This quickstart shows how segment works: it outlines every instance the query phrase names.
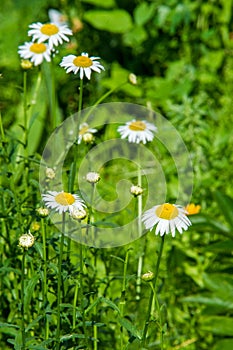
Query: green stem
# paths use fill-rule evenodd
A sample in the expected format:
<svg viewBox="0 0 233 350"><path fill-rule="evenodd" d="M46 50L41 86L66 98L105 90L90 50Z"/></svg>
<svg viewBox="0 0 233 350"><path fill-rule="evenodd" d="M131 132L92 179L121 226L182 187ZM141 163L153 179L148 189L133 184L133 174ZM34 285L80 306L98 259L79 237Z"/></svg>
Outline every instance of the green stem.
<svg viewBox="0 0 233 350"><path fill-rule="evenodd" d="M61 302L61 297L62 277L62 266L63 252L64 244L65 224L65 213L63 213L62 216L62 230L61 235L60 250L58 264L58 280L57 299L57 321L56 340L56 350L59 350L60 348L60 336L61 316L61 310L60 306Z"/></svg>
<svg viewBox="0 0 233 350"><path fill-rule="evenodd" d="M124 316L124 311L126 300L126 277L128 265L129 257L129 253L131 249L130 247L129 249L127 249L124 262L123 274L123 278L121 294L120 309L121 318L125 317ZM124 349L123 344L124 339L123 336L123 327L121 327L121 339L120 337L121 347L119 348Z"/></svg>
<svg viewBox="0 0 233 350"><path fill-rule="evenodd" d="M2 141L3 143L5 140L5 136L2 120L2 116L0 111L0 129Z"/></svg>
<svg viewBox="0 0 233 350"><path fill-rule="evenodd" d="M24 299L24 292L25 274L25 260L26 252L24 248L23 252L22 261L21 279L21 324L22 342L22 350L26 350L26 346L25 331L25 316Z"/></svg>
<svg viewBox="0 0 233 350"><path fill-rule="evenodd" d="M47 261L46 242L46 235L44 219L42 217L41 224L42 233L43 251L44 269L43 289L43 302L44 306L45 322L45 338L47 341L49 334L49 327L48 320L46 314L47 295Z"/></svg>
<svg viewBox="0 0 233 350"><path fill-rule="evenodd" d="M82 313L82 315L83 331L85 338L85 344L87 347L88 349L88 340L86 326L85 312L84 307L84 300L83 283L83 250L83 246L84 245L80 244L80 302Z"/></svg>
<svg viewBox="0 0 233 350"><path fill-rule="evenodd" d="M136 286L136 300L140 300L141 286L141 278L143 262L143 257L144 256L140 255L138 261L137 277ZM138 203L138 236L141 237L142 235L142 195L140 195L137 197ZM140 163L140 146L139 144L138 151L138 186L142 187L142 180Z"/></svg>
<svg viewBox="0 0 233 350"><path fill-rule="evenodd" d="M142 345L145 346L146 342L146 337L149 324L150 320L152 306L153 302L154 294L154 290L156 290L156 285L159 272L159 270L162 254L164 245L164 241L165 237L163 234L162 238L158 255L157 262L155 270L154 284L154 288L151 291L150 297L149 299L147 311L146 318L144 325L142 340Z"/></svg>
<svg viewBox="0 0 233 350"><path fill-rule="evenodd" d="M116 87L115 87L111 89L102 96L95 102L93 106L88 109L88 113L86 115L85 113L85 117L84 121L86 121L88 117L92 114L93 110L104 100L111 94L115 91L117 90L126 84L127 84L127 80L126 82L122 83Z"/></svg>
<svg viewBox="0 0 233 350"><path fill-rule="evenodd" d="M28 122L27 107L28 109L27 102L27 73L28 72L24 71L23 76L23 100L24 118L24 127L25 139L24 137L25 148L27 147L28 131Z"/></svg>
<svg viewBox="0 0 233 350"><path fill-rule="evenodd" d="M72 324L73 330L75 329L76 325L76 307L77 303L78 293L79 286L77 281L75 281L75 290L74 294L73 307L73 319Z"/></svg>

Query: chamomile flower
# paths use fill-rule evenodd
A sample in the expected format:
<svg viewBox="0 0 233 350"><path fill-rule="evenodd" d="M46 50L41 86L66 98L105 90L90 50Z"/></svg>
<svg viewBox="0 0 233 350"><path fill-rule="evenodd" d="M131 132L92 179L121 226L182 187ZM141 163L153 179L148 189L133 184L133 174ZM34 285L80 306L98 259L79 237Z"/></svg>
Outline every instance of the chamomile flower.
<svg viewBox="0 0 233 350"><path fill-rule="evenodd" d="M63 191L59 192L53 191L48 191L48 193L46 194L42 194L42 197L44 201L46 206L56 211L60 214L68 211L71 215L72 214L74 210L81 210L86 206L83 201L78 195L69 193Z"/></svg>
<svg viewBox="0 0 233 350"><path fill-rule="evenodd" d="M68 42L69 40L68 35L72 35L72 31L66 26L68 25L61 25L53 23L49 23L43 24L39 22L38 23L34 23L29 26L30 30L28 31L28 35L31 36L33 41L38 40L39 44L48 40L48 44L50 49L54 48L53 47L63 43L63 41L64 41Z"/></svg>
<svg viewBox="0 0 233 350"><path fill-rule="evenodd" d="M186 215L187 213L183 207L181 206L168 203L163 204L155 206L148 210L143 214L142 221L144 222L146 229L152 230L157 223L155 234L162 236L166 233L167 234L171 232L173 238L175 236L175 232L176 228L181 234L185 230L192 224Z"/></svg>
<svg viewBox="0 0 233 350"><path fill-rule="evenodd" d="M35 66L40 65L43 61L44 59L50 63L51 59L50 55L51 53L49 48L47 44L43 43L27 42L25 42L24 45L19 46L19 48L18 52L21 58L26 59L30 59L30 61L34 63Z"/></svg>
<svg viewBox="0 0 233 350"><path fill-rule="evenodd" d="M83 53L79 56L71 55L65 56L60 64L60 66L65 68L67 73L74 72L72 73L76 74L80 71L80 79L82 80L84 76L85 75L90 81L92 70L99 73L103 70L104 70L104 68L97 60L101 58L99 57L89 57L87 53Z"/></svg>
<svg viewBox="0 0 233 350"><path fill-rule="evenodd" d="M137 122L134 118L134 120L128 122L124 125L123 126L119 126L117 130L120 134L122 139L127 139L131 143L135 143L139 144L141 142L145 145L148 141L152 141L154 137L154 133L157 131L157 127L154 125L144 120L142 121L137 120Z"/></svg>
<svg viewBox="0 0 233 350"><path fill-rule="evenodd" d="M92 128L91 129L87 123L82 123L79 128L78 144L80 144L86 134L92 134L97 132L97 129Z"/></svg>

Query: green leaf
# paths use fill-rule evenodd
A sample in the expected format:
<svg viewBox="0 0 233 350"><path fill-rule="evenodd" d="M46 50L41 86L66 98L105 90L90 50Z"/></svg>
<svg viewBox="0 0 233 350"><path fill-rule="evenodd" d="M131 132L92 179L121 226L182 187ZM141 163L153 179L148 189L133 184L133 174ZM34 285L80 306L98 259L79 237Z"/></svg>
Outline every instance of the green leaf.
<svg viewBox="0 0 233 350"><path fill-rule="evenodd" d="M220 222L211 218L206 215L201 214L197 214L197 215L190 216L190 219L192 223L192 228L196 230L197 229L204 229L202 230L210 229L216 232L221 233L230 233L230 229Z"/></svg>
<svg viewBox="0 0 233 350"><path fill-rule="evenodd" d="M138 26L142 26L150 20L153 16L156 8L155 4L149 4L146 2L144 2L140 4L135 8L134 15L135 22Z"/></svg>
<svg viewBox="0 0 233 350"><path fill-rule="evenodd" d="M217 341L214 346L213 349L214 350L232 350L233 348L233 339L224 339Z"/></svg>
<svg viewBox="0 0 233 350"><path fill-rule="evenodd" d="M32 295L36 285L39 279L39 275L37 274L30 279L25 289L24 304L25 302L25 309L28 309L30 304Z"/></svg>
<svg viewBox="0 0 233 350"><path fill-rule="evenodd" d="M128 332L130 332L131 335L138 339L141 339L141 332L138 330L137 329L130 321L124 318L118 318L119 322L123 328L124 327Z"/></svg>
<svg viewBox="0 0 233 350"><path fill-rule="evenodd" d="M233 336L233 318L222 316L213 316L207 317L209 316L204 316L199 319L199 326L202 331L210 332L211 333L216 335Z"/></svg>
<svg viewBox="0 0 233 350"><path fill-rule="evenodd" d="M231 228L233 228L233 199L227 195L224 194L218 191L217 190L214 194L219 206L219 208L222 212L227 222L230 224Z"/></svg>
<svg viewBox="0 0 233 350"><path fill-rule="evenodd" d="M104 297L99 297L99 298L95 300L95 302L90 305L85 311L86 315L89 312L96 306L100 303L105 303L111 307L113 309L119 313L120 313L120 311L116 304L114 303L110 300Z"/></svg>
<svg viewBox="0 0 233 350"><path fill-rule="evenodd" d="M224 252L226 255L226 253L231 254L233 250L233 240L224 240L226 241L222 241L211 244L206 246L204 250L212 251L217 252Z"/></svg>
<svg viewBox="0 0 233 350"><path fill-rule="evenodd" d="M114 10L110 11L100 10L89 10L91 11L87 11L84 15L84 20L88 22L90 24L97 29L101 30L105 30L109 32L122 34L131 29L132 27L132 20L130 16L127 11L121 10Z"/></svg>
<svg viewBox="0 0 233 350"><path fill-rule="evenodd" d="M86 3L88 3L99 7L110 8L114 7L115 5L115 1L113 0L103 0L105 1L101 0L81 0L81 2Z"/></svg>
<svg viewBox="0 0 233 350"><path fill-rule="evenodd" d="M146 30L142 27L138 26L135 26L131 29L132 30L125 33L123 39L125 45L131 47L139 46L141 44L147 39L148 35Z"/></svg>

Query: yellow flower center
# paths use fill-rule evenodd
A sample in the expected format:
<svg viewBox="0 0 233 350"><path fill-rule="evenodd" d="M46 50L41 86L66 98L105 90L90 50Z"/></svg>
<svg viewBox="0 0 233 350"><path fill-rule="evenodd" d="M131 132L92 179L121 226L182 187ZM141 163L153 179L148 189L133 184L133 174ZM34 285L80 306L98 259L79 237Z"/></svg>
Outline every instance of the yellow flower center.
<svg viewBox="0 0 233 350"><path fill-rule="evenodd" d="M164 204L159 206L156 210L156 214L159 218L169 220L171 220L177 217L179 213L178 209L174 205L167 203Z"/></svg>
<svg viewBox="0 0 233 350"><path fill-rule="evenodd" d="M146 128L146 124L144 122L140 121L136 121L132 122L129 126L129 129L133 131L144 131Z"/></svg>
<svg viewBox="0 0 233 350"><path fill-rule="evenodd" d="M37 54L41 54L45 52L46 50L46 45L42 43L33 43L30 47L30 51Z"/></svg>
<svg viewBox="0 0 233 350"><path fill-rule="evenodd" d="M45 35L51 36L57 34L59 32L59 28L54 24L44 24L41 28L41 33Z"/></svg>
<svg viewBox="0 0 233 350"><path fill-rule="evenodd" d="M73 195L69 193L63 192L60 193L55 196L55 201L59 204L65 206L72 205L75 201L75 199Z"/></svg>
<svg viewBox="0 0 233 350"><path fill-rule="evenodd" d="M78 56L73 60L73 64L78 67L87 68L91 66L92 66L93 62L92 61L89 57L85 56Z"/></svg>
<svg viewBox="0 0 233 350"><path fill-rule="evenodd" d="M79 131L79 135L83 135L84 134L88 131L89 127L90 126L86 125L82 127Z"/></svg>

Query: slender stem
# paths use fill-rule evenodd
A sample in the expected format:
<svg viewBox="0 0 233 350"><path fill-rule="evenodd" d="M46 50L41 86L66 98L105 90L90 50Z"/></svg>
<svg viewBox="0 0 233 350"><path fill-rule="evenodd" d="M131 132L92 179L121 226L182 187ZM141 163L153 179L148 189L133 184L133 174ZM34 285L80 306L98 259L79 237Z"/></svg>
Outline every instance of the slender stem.
<svg viewBox="0 0 233 350"><path fill-rule="evenodd" d="M43 302L44 306L45 322L45 338L47 341L49 334L49 327L48 320L46 316L47 295L47 261L46 242L46 235L44 219L42 217L41 223L42 233L43 251L44 269L43 289Z"/></svg>
<svg viewBox="0 0 233 350"><path fill-rule="evenodd" d="M1 112L0 113L0 129L2 141L3 143L5 140L5 135L3 126Z"/></svg>
<svg viewBox="0 0 233 350"><path fill-rule="evenodd" d="M142 345L145 346L146 341L146 337L149 324L150 321L151 311L153 301L154 293L152 288L149 300L148 305L147 311L146 318L144 325L142 340ZM155 270L154 285L154 290L156 290L156 285L159 272L159 269L162 255L164 244L164 242L165 236L162 236L160 247L158 255L157 262Z"/></svg>
<svg viewBox="0 0 233 350"><path fill-rule="evenodd" d="M119 85L118 86L111 89L98 99L90 109L88 109L88 111L85 115L85 120L87 120L87 119L92 113L95 108L104 100L111 94L115 91L118 90L118 89L128 83L126 82L128 81L124 82Z"/></svg>
<svg viewBox="0 0 233 350"><path fill-rule="evenodd" d="M21 324L22 342L22 350L26 350L25 330L25 315L24 310L25 312L24 305L24 291L25 273L25 260L26 252L24 248L23 252L22 261L21 279Z"/></svg>
<svg viewBox="0 0 233 350"><path fill-rule="evenodd" d="M58 281L57 300L57 321L56 340L56 350L59 350L60 348L60 336L61 316L61 310L60 306L61 302L61 297L62 277L62 264L63 252L64 244L65 224L65 213L63 213L62 216L62 230L61 235L60 250L58 264Z"/></svg>
<svg viewBox="0 0 233 350"><path fill-rule="evenodd" d="M140 300L141 286L141 278L143 262L143 257L144 256L140 255L138 261L137 277L136 286L136 300ZM140 195L137 197L138 203L138 236L141 237L142 235L142 195ZM142 187L142 180L140 163L140 146L139 144L138 151L138 186Z"/></svg>
<svg viewBox="0 0 233 350"><path fill-rule="evenodd" d="M126 299L126 278L128 263L129 257L129 253L131 249L130 247L129 249L127 249L124 262L123 274L123 278L121 294L120 309L121 316L123 319L124 315L124 310ZM121 327L121 347L119 348L123 349L123 340L124 342L123 335L123 327Z"/></svg>
<svg viewBox="0 0 233 350"><path fill-rule="evenodd" d="M78 294L79 286L77 281L75 281L75 290L74 294L73 307L73 319L72 324L73 330L75 329L76 325L76 309Z"/></svg>
<svg viewBox="0 0 233 350"><path fill-rule="evenodd" d="M88 346L88 340L86 326L85 314L84 305L84 301L83 282L83 245L81 244L79 245L80 249L80 303L82 311L82 316L83 330L85 338L85 345Z"/></svg>
<svg viewBox="0 0 233 350"><path fill-rule="evenodd" d="M152 304L154 305L154 300L156 305L158 316L159 314L159 322L160 338L160 346L161 350L163 350L163 333L162 322L162 318L159 302L156 291L152 282L150 282L150 285L153 292L153 300ZM153 311L150 313L153 314Z"/></svg>
<svg viewBox="0 0 233 350"><path fill-rule="evenodd" d="M27 71L24 71L23 76L23 100L24 118L24 127L25 139L24 137L25 148L27 147L28 129L28 124L27 107L28 107L27 104Z"/></svg>

